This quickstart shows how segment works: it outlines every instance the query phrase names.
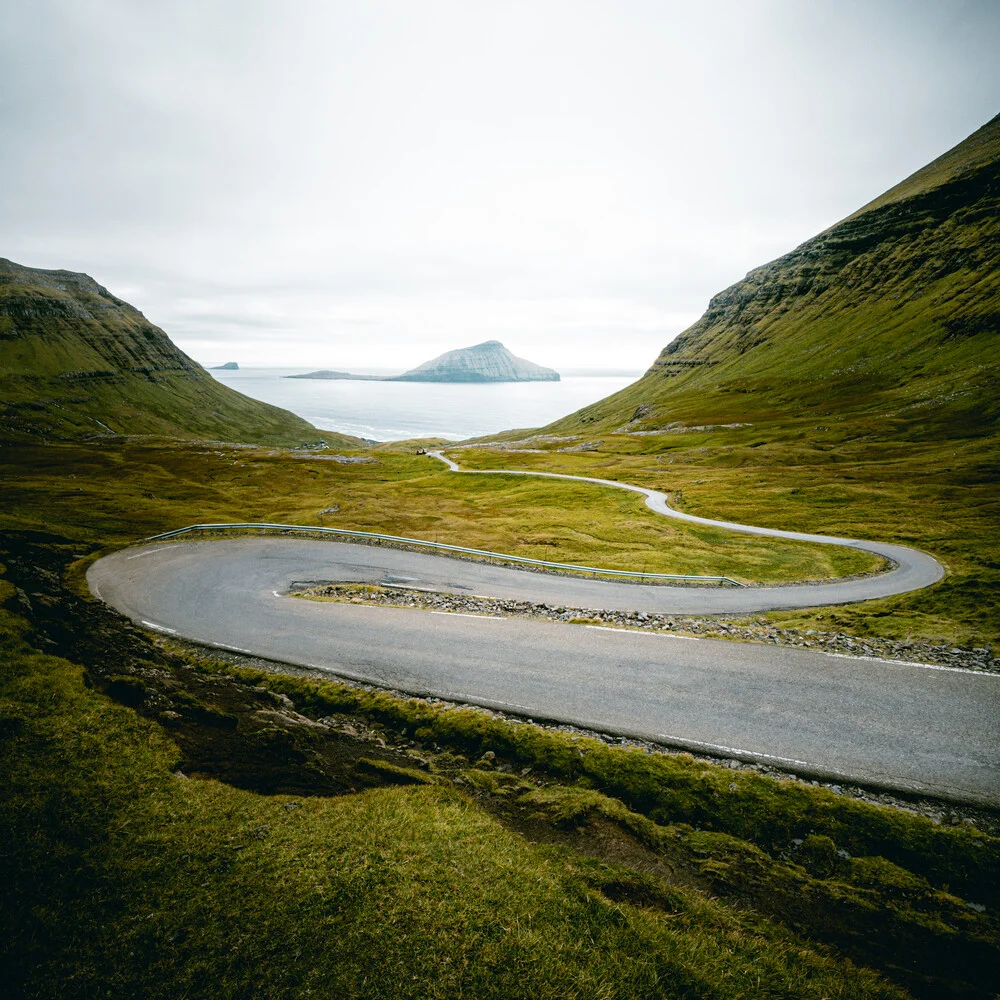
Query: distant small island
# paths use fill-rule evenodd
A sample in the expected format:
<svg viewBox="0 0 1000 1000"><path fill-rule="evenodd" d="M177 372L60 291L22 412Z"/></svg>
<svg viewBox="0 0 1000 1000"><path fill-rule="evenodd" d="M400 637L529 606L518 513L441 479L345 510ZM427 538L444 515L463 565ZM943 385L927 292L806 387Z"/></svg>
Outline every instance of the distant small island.
<svg viewBox="0 0 1000 1000"><path fill-rule="evenodd" d="M331 370L324 370L283 377L311 379L469 383L491 383L545 381L560 381L560 375L556 371L515 356L498 341L490 340L477 345L447 352L398 376L366 376Z"/></svg>
<svg viewBox="0 0 1000 1000"><path fill-rule="evenodd" d="M239 366L238 363L234 361L231 361L218 366L214 366L211 370L239 370Z"/></svg>
<svg viewBox="0 0 1000 1000"><path fill-rule="evenodd" d="M383 381L388 380L381 376L375 376L359 375L333 370L319 370L308 373L283 376L284 378L299 379L336 380L355 380Z"/></svg>

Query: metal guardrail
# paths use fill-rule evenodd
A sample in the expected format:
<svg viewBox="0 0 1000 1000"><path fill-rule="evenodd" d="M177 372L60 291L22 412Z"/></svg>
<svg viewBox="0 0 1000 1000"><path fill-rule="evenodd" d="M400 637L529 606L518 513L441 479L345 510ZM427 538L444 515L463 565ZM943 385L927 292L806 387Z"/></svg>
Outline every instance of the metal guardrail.
<svg viewBox="0 0 1000 1000"><path fill-rule="evenodd" d="M489 558L508 562L600 576L626 577L636 579L686 581L725 584L740 587L745 586L737 581L726 577L636 572L558 563L448 544L385 534L323 527L266 523L231 523L227 524L197 524L148 537L145 542L162 541L196 531L211 532L241 530L317 533L365 539L371 541L385 541L412 546L423 547L438 551L452 552Z"/></svg>

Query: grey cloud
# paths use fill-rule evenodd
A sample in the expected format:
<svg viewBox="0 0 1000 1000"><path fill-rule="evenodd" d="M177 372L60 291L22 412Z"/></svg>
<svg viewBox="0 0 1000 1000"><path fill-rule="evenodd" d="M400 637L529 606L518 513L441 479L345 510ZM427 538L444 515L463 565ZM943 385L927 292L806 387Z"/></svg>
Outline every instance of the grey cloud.
<svg viewBox="0 0 1000 1000"><path fill-rule="evenodd" d="M357 351L360 327L373 354L411 344L417 361L464 330L534 331L542 350L604 364L611 332L644 364L673 326L648 316L698 314L713 293L841 218L955 143L996 113L1000 92L1000 5L986 2L771 0L701 4L634 0L600 6L547 0L496 5L455 1L343 3L183 2L145 6L125 0L37 0L7 6L0 22L0 209L7 256L37 266L86 270L181 340L237 345L251 331L282 330L273 354L308 353L324 335L333 350ZM593 335L579 335L594 302Z"/></svg>

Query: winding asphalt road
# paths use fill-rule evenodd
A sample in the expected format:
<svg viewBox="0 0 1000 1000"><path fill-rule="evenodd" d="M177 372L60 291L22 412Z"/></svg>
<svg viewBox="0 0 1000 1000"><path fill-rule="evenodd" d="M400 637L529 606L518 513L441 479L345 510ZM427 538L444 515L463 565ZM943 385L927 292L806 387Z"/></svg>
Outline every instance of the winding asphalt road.
<svg viewBox="0 0 1000 1000"><path fill-rule="evenodd" d="M928 556L899 546L857 544L895 559L896 569L879 577L815 586L771 588L693 588L639 585L545 574L378 546L291 538L257 537L232 540L154 544L121 551L95 562L87 576L93 593L146 627L192 640L417 694L431 695L786 768L796 773L1000 807L1000 675L778 647L530 620L297 600L283 596L298 583L322 581L373 582L577 607L694 613L755 610L855 600L926 585L939 577L941 567Z"/></svg>
<svg viewBox="0 0 1000 1000"><path fill-rule="evenodd" d="M677 594L667 598L661 594L661 603L654 608L636 606L636 610L709 614L724 613L749 613L768 610L783 610L857 602L902 594L934 584L944 577L944 569L933 557L919 550L899 545L754 526L705 518L685 513L670 507L667 495L659 491L623 482L558 473L508 470L464 470L440 451L430 451L430 456L446 464L452 472L467 474L525 476L568 480L624 490L645 496L645 505L660 515L685 522L747 534L858 549L889 559L891 567L887 572L858 579L835 580L828 583L783 587L748 587L735 591L700 592L698 596ZM624 607L628 606L590 604L585 607Z"/></svg>

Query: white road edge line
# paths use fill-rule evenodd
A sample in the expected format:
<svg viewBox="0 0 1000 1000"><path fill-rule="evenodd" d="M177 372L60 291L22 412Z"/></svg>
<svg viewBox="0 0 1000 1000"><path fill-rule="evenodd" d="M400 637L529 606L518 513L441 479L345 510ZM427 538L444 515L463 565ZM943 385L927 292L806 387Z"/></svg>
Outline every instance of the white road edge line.
<svg viewBox="0 0 1000 1000"><path fill-rule="evenodd" d="M1000 674L996 674L985 671L979 671L966 668L952 667L913 661L903 661L869 656L827 652L824 654L830 657L842 658L904 666L908 666L947 672L956 672L1000 679Z"/></svg>
<svg viewBox="0 0 1000 1000"><path fill-rule="evenodd" d="M491 616L475 614L440 611L431 611L431 614L459 617L465 617L486 620L510 620L501 616Z"/></svg>
<svg viewBox="0 0 1000 1000"><path fill-rule="evenodd" d="M742 754L748 756L808 767L814 767L809 762L791 758L787 758L775 755L708 743L700 741L694 741L659 733L657 739L676 744L694 744L706 749L719 751L733 755Z"/></svg>
<svg viewBox="0 0 1000 1000"><path fill-rule="evenodd" d="M689 641L703 641L699 638L662 632L649 632L638 629L633 629L625 627L620 628L614 627L594 625L584 625L588 628L632 635L640 635Z"/></svg>
<svg viewBox="0 0 1000 1000"><path fill-rule="evenodd" d="M160 546L126 557L126 561L134 559L141 558L145 556L159 552L165 551L170 548L179 547L177 543L176 545Z"/></svg>
<svg viewBox="0 0 1000 1000"><path fill-rule="evenodd" d="M535 710L528 707L499 701L495 702L491 701L490 704L491 708L495 707L502 711L511 711L525 716L528 720L532 719ZM448 696L445 700L455 702L465 702L476 706L478 702L477 696L459 692Z"/></svg>
<svg viewBox="0 0 1000 1000"><path fill-rule="evenodd" d="M253 655L251 650L222 643L214 643L215 646L221 648L246 654Z"/></svg>
<svg viewBox="0 0 1000 1000"><path fill-rule="evenodd" d="M277 591L276 590L272 590L273 597L274 596L280 598L281 594Z"/></svg>
<svg viewBox="0 0 1000 1000"><path fill-rule="evenodd" d="M170 634L177 634L176 630L145 620L141 620L141 623L155 630Z"/></svg>

